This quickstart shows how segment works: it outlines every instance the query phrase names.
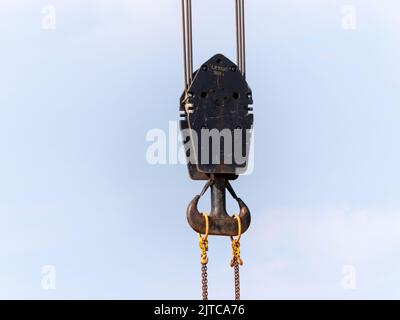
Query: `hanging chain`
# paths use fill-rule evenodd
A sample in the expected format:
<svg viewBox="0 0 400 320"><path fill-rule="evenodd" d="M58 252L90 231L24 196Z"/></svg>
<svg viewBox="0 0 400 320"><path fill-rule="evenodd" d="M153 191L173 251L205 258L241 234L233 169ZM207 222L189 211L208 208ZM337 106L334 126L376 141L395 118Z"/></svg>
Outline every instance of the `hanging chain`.
<svg viewBox="0 0 400 320"><path fill-rule="evenodd" d="M240 300L240 280L239 267L243 265L243 261L240 255L241 254L240 249L241 227L241 220L239 216L235 214L235 218L238 223L238 234L237 239L231 236L232 246L232 259L229 265L234 268L235 299L236 300ZM205 234L203 237L200 233L198 234L199 240L199 246L201 250L200 261L201 265L202 285L202 300L208 300L208 275L207 270L208 258L207 254L208 248L208 240L209 222L207 214L203 213L206 223Z"/></svg>
<svg viewBox="0 0 400 320"><path fill-rule="evenodd" d="M206 223L206 228L205 235L203 238L200 233L199 236L199 246L201 250L201 255L200 259L202 276L202 299L204 300L208 300L208 279L207 268L208 258L207 254L208 248L208 232L209 228L208 215L204 213L203 213Z"/></svg>
<svg viewBox="0 0 400 320"><path fill-rule="evenodd" d="M239 270L239 266L243 266L243 261L240 256L240 248L241 226L241 222L240 217L236 215L235 218L238 222L238 235L237 239L232 238L231 236L232 246L232 253L233 257L231 261L230 266L234 268L234 272L235 292L235 300L240 300L240 285Z"/></svg>
<svg viewBox="0 0 400 320"><path fill-rule="evenodd" d="M240 287L239 270L239 266L237 262L236 262L234 267L235 281L235 300L240 300Z"/></svg>
<svg viewBox="0 0 400 320"><path fill-rule="evenodd" d="M202 271L202 299L204 300L208 300L208 286L207 271L207 267L206 265L202 265L201 269Z"/></svg>
<svg viewBox="0 0 400 320"><path fill-rule="evenodd" d="M208 240L201 237L199 244L201 251L201 259L200 257L202 276L202 296L203 300L208 300L208 287L207 270L208 256L207 258L208 244Z"/></svg>
<svg viewBox="0 0 400 320"><path fill-rule="evenodd" d="M230 266L234 268L235 296L235 300L240 300L240 285L239 270L239 266L243 265L243 261L240 257L240 242L237 240L233 239L232 242L232 251L233 257L231 261Z"/></svg>

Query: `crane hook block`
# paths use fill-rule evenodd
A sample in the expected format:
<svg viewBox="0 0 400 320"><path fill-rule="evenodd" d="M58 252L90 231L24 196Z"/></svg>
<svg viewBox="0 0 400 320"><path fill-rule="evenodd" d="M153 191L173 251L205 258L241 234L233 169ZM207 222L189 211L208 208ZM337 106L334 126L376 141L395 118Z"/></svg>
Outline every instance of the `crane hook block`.
<svg viewBox="0 0 400 320"><path fill-rule="evenodd" d="M253 122L252 103L252 92L246 81L245 77L237 65L221 54L217 54L202 65L193 75L193 79L181 97L180 102L181 119L180 127L184 144L190 177L195 180L208 180L210 175L221 174L228 180L233 180L246 170L248 164Z"/></svg>

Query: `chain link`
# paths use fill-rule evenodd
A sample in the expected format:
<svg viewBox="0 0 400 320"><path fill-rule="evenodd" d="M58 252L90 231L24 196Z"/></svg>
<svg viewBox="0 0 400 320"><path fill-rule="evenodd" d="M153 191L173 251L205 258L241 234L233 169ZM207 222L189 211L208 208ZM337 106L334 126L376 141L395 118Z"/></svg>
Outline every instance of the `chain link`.
<svg viewBox="0 0 400 320"><path fill-rule="evenodd" d="M239 269L242 264L243 266L243 261L240 256L241 252L240 251L241 222L241 220L237 215L236 218L238 222L238 235L237 239L231 236L232 246L232 259L229 265L234 268L235 299L236 300L240 300L240 278ZM200 260L201 264L202 286L202 300L208 300L208 275L207 270L208 258L207 254L208 248L208 217L205 213L204 215L206 222L206 230L204 238L200 233L199 236L199 246L201 250Z"/></svg>
<svg viewBox="0 0 400 320"><path fill-rule="evenodd" d="M243 261L240 256L240 244L239 240L235 239L232 238L232 253L233 257L231 261L230 266L234 268L234 273L235 293L235 300L240 300L240 285L239 268L242 264L243 266Z"/></svg>
<svg viewBox="0 0 400 320"><path fill-rule="evenodd" d="M239 269L239 263L236 261L235 260L234 266L234 270L235 294L235 300L240 300L240 286Z"/></svg>
<svg viewBox="0 0 400 320"><path fill-rule="evenodd" d="M205 217L206 228L204 237L199 234L198 233L199 239L199 246L201 250L200 263L201 261L202 268L201 266L202 278L202 296L203 300L208 300L208 282L207 275L208 277L207 271L208 255L207 257L208 245L208 236L209 226L208 215L204 213L203 212L204 219Z"/></svg>
<svg viewBox="0 0 400 320"><path fill-rule="evenodd" d="M207 255L208 247L208 240L205 238L200 237L199 246L201 250L201 256L200 260L202 267L201 266L202 276L202 296L203 300L208 300L208 288L207 267L208 259Z"/></svg>
<svg viewBox="0 0 400 320"><path fill-rule="evenodd" d="M207 275L208 277L207 270L207 265L202 265L201 269L202 273L202 299L204 300L208 300L208 280Z"/></svg>
<svg viewBox="0 0 400 320"><path fill-rule="evenodd" d="M207 254L208 248L208 240L203 238L200 238L199 242L199 246L201 250L201 256L200 261L202 265L206 265L208 262L208 258Z"/></svg>

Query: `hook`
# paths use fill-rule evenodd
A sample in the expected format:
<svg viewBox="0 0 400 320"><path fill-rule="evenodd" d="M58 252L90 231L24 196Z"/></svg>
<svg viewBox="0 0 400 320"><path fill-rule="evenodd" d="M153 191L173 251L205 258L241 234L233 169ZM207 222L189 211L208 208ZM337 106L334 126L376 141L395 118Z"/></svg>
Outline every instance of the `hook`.
<svg viewBox="0 0 400 320"><path fill-rule="evenodd" d="M238 224L235 217L230 217L226 211L225 196L225 187L229 190L238 204L240 212L238 216L241 221L241 233L243 233L249 228L251 220L250 211L246 204L239 198L235 195L233 190L226 178L222 175L215 174L207 183L201 194L195 196L189 204L187 210L187 219L190 226L198 233L204 234L206 230L203 214L198 211L198 204L199 200L209 186L211 189L211 200L212 208L209 217L209 235L234 236L238 235Z"/></svg>

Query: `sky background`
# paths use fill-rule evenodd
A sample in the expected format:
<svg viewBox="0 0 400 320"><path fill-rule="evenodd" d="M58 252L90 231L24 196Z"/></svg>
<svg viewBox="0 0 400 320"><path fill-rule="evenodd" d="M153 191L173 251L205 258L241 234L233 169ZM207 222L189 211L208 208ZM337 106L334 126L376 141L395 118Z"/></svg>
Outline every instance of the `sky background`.
<svg viewBox="0 0 400 320"><path fill-rule="evenodd" d="M188 202L201 190L203 183L190 180L185 166L180 164L150 165L146 159L146 152L151 143L145 139L149 130L156 128L168 131L168 123L179 119L178 104L183 85L180 0L109 0L1 0L0 8L0 298L71 299L105 298L138 299L200 299L200 269L197 236L187 225L185 211ZM400 3L396 0L286 0L272 1L248 0L246 5L247 33L247 78L253 91L255 122L255 171L233 183L238 194L251 207L252 225L241 241L245 264L241 270L242 299L314 299L400 298L400 150L399 146L400 128ZM193 0L195 68L219 51L235 60L234 0ZM211 299L233 299L233 272L229 265L231 251L229 239L211 237L209 256L209 295ZM344 5L353 5L356 10L356 30L347 30L342 27ZM52 4L56 10L56 30L44 30L42 8ZM42 284L46 264L56 269L56 289L48 291ZM349 288L344 284L349 266L355 273L355 287ZM206 196L199 206L209 211L209 200ZM229 200L229 212L233 214L237 209L234 202Z"/></svg>

